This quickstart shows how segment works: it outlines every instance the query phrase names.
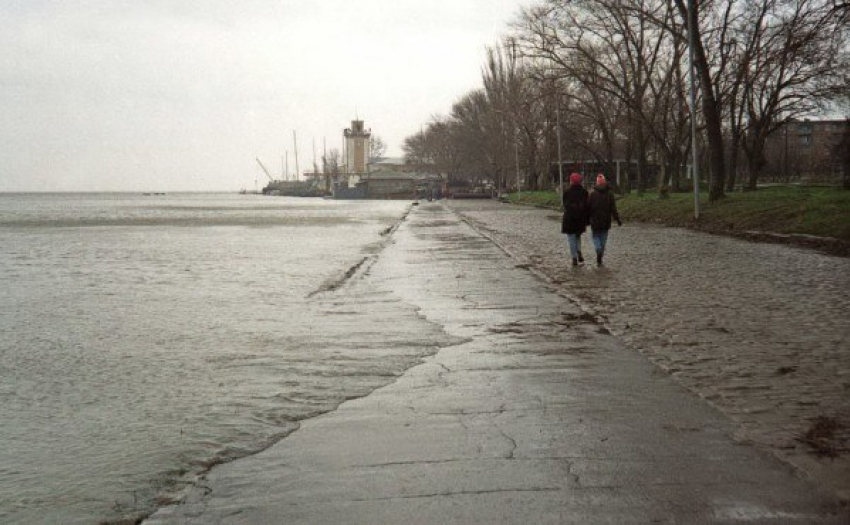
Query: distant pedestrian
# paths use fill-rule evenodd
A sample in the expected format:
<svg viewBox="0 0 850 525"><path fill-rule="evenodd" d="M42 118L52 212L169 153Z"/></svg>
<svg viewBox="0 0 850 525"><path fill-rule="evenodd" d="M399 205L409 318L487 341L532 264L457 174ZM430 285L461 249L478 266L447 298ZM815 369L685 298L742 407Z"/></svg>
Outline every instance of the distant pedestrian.
<svg viewBox="0 0 850 525"><path fill-rule="evenodd" d="M576 172L569 176L570 187L562 192L562 200L564 211L562 222L562 233L567 235L573 266L577 266L584 261L581 249L581 235L585 232L588 221L588 192L582 185L582 176Z"/></svg>
<svg viewBox="0 0 850 525"><path fill-rule="evenodd" d="M589 196L588 202L589 208L589 223L591 227L592 237L596 252L598 266L602 266L609 231L612 224L612 218L617 221L618 225L623 226L616 207L615 198L603 174L597 174L596 184Z"/></svg>

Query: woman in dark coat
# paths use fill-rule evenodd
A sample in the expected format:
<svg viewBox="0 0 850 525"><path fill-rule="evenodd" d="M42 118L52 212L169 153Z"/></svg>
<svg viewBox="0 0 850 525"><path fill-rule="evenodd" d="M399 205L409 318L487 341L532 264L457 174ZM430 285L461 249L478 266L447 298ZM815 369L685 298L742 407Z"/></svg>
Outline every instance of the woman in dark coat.
<svg viewBox="0 0 850 525"><path fill-rule="evenodd" d="M592 239L595 246L598 266L602 266L603 258L606 246L608 234L612 224L612 217L622 227L622 222L617 211L615 199L604 175L599 174L596 179L596 185L588 198L589 210L589 223L591 227Z"/></svg>
<svg viewBox="0 0 850 525"><path fill-rule="evenodd" d="M564 211L562 222L562 233L567 234L573 267L584 262L581 250L581 234L585 232L588 221L588 192L582 185L582 176L577 173L572 173L569 178L570 184L569 188L563 192L562 199Z"/></svg>

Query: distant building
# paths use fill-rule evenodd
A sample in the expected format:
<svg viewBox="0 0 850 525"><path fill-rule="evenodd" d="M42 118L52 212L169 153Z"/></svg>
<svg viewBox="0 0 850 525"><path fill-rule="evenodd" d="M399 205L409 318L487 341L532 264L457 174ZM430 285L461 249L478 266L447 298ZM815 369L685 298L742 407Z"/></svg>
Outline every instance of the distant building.
<svg viewBox="0 0 850 525"><path fill-rule="evenodd" d="M402 199L437 198L444 193L444 179L439 175L419 172L416 166L399 157L383 157L369 162L371 130L365 129L363 120L352 120L351 127L344 130L343 173L338 177L334 177L332 191L334 198L341 199Z"/></svg>
<svg viewBox="0 0 850 525"><path fill-rule="evenodd" d="M352 120L351 127L344 130L344 144L345 172L351 174L361 174L366 173L369 153L371 130L364 129L364 121L360 120Z"/></svg>
<svg viewBox="0 0 850 525"><path fill-rule="evenodd" d="M378 199L426 199L442 194L442 179L439 175L410 172L398 172L386 170L367 174L361 184L365 186L367 198Z"/></svg>
<svg viewBox="0 0 850 525"><path fill-rule="evenodd" d="M768 177L780 180L802 180L810 182L823 182L836 183L841 182L846 175L846 152L842 151L841 143L845 143L850 132L850 120L807 120L786 122L775 132L769 136L765 145L765 156L768 163L765 172Z"/></svg>

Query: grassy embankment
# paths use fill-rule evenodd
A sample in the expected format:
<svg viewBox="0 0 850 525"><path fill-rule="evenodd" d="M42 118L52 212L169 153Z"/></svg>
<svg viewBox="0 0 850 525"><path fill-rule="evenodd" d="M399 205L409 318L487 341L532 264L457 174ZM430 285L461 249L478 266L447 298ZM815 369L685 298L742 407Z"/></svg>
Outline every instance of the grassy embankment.
<svg viewBox="0 0 850 525"><path fill-rule="evenodd" d="M705 192L701 195L701 210L699 222L693 219L693 195L689 193L672 194L666 199L660 199L655 192L618 196L618 209L625 222L650 222L674 226L687 227L714 232L757 237L755 233L790 235L808 235L838 239L843 246L833 252L845 253L850 245L850 192L839 188L804 186L773 186L750 192L734 192L718 202L709 204ZM507 196L511 202L556 209L561 206L556 192L522 192L520 200L514 193Z"/></svg>

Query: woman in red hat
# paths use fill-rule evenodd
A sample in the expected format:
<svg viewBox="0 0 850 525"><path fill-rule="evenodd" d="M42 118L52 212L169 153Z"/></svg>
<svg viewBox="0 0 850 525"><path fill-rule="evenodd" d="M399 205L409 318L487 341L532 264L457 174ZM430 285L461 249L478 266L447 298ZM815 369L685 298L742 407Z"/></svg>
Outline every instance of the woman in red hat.
<svg viewBox="0 0 850 525"><path fill-rule="evenodd" d="M608 234L612 224L612 218L617 221L618 225L623 226L616 207L614 195L610 189L604 174L597 174L596 184L589 196L588 202L589 206L589 223L591 227L593 241L596 251L598 267L602 265Z"/></svg>

